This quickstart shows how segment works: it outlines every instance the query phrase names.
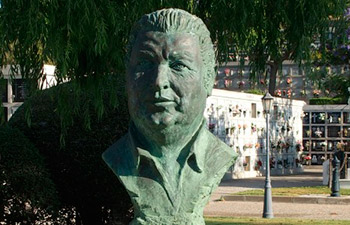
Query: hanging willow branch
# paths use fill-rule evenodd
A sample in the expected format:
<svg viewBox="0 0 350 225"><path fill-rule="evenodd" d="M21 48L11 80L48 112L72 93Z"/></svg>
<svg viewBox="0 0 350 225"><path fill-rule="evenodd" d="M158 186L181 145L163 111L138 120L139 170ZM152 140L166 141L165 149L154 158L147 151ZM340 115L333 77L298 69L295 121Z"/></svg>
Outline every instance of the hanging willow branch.
<svg viewBox="0 0 350 225"><path fill-rule="evenodd" d="M30 86L30 93L37 89L37 81L43 77L42 68L45 63L56 65L56 76L59 84L68 81L74 83L69 99L65 93L61 93L57 110L61 113L61 123L63 128L72 124L71 117L77 113L85 118L87 128L92 119L85 109L92 108L98 111L99 117L103 115L105 103L117 106L117 98L111 98L106 102L102 96L117 96L115 91L124 89L123 79L125 71L124 63L125 47L128 40L129 31L135 21L145 14L161 8L170 7L181 8L187 10L203 19L211 32L213 41L216 45L218 58L221 63L227 61L228 53L245 54L250 57L253 70L258 74L265 70L269 60L282 62L283 54L288 52L290 59L298 61L310 58L310 45L318 36L322 36L324 28L329 26L329 17L339 18L345 8L346 0L320 0L316 1L298 0L219 0L215 1L207 0L190 1L186 0L151 0L147 1L127 0L114 1L105 0L2 0L0 11L0 65L10 64L19 66L21 74L27 80L33 82ZM80 97L82 92L90 92L91 99L86 101ZM109 77L119 77L113 80Z"/></svg>

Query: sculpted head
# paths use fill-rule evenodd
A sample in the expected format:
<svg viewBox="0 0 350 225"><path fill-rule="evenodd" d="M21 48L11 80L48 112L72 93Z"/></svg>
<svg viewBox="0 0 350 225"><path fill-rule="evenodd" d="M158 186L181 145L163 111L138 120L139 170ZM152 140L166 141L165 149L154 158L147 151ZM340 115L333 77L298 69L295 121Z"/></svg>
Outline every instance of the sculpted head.
<svg viewBox="0 0 350 225"><path fill-rule="evenodd" d="M126 61L127 73L127 89L130 115L137 129L148 138L169 142L195 132L203 121L203 113L207 96L211 93L215 77L215 57L210 34L202 20L180 9L164 9L143 16L137 23L131 33Z"/></svg>

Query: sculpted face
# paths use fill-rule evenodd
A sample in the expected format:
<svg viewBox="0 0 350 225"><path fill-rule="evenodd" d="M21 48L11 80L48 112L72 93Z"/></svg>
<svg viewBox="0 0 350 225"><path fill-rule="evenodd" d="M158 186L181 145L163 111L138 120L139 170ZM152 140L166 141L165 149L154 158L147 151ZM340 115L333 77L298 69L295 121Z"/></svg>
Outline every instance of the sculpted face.
<svg viewBox="0 0 350 225"><path fill-rule="evenodd" d="M196 130L202 121L206 98L207 96L203 81L202 62L198 37L188 33L167 33L150 31L140 33L133 47L127 72L127 86L129 105L129 111L132 119L139 130L143 133L158 131L161 133L166 131L171 135L174 130L180 131L184 129L189 132L191 129Z"/></svg>

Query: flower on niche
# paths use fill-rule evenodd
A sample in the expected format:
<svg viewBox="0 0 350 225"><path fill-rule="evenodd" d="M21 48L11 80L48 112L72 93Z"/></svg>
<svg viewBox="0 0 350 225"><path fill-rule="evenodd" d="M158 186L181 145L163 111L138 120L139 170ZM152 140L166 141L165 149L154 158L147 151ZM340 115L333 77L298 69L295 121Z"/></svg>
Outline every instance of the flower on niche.
<svg viewBox="0 0 350 225"><path fill-rule="evenodd" d="M212 131L215 129L216 124L210 123L209 126L209 130Z"/></svg>
<svg viewBox="0 0 350 225"><path fill-rule="evenodd" d="M316 98L317 97L320 95L321 91L317 89L313 90L313 94Z"/></svg>
<svg viewBox="0 0 350 225"><path fill-rule="evenodd" d="M225 85L226 89L227 87L231 87L232 85L232 80L225 79Z"/></svg>
<svg viewBox="0 0 350 225"><path fill-rule="evenodd" d="M308 140L305 144L306 147L309 147L310 146L310 142Z"/></svg>
<svg viewBox="0 0 350 225"><path fill-rule="evenodd" d="M336 146L337 146L337 149L343 149L343 148L345 145L345 143L343 142L338 142Z"/></svg>
<svg viewBox="0 0 350 225"><path fill-rule="evenodd" d="M226 68L224 71L225 75L228 76L229 76L230 72L230 69Z"/></svg>
<svg viewBox="0 0 350 225"><path fill-rule="evenodd" d="M243 145L244 149L251 148L254 146L250 143L248 143L244 145L244 147Z"/></svg>
<svg viewBox="0 0 350 225"><path fill-rule="evenodd" d="M306 160L311 160L311 156L309 155L305 155L304 158Z"/></svg>
<svg viewBox="0 0 350 225"><path fill-rule="evenodd" d="M287 84L291 84L292 83L292 79L291 78L287 78L286 82Z"/></svg>
<svg viewBox="0 0 350 225"><path fill-rule="evenodd" d="M240 89L241 88L245 85L245 82L243 81L238 81L237 83Z"/></svg>
<svg viewBox="0 0 350 225"><path fill-rule="evenodd" d="M323 121L325 120L325 113L320 113L319 115L319 119Z"/></svg>
<svg viewBox="0 0 350 225"><path fill-rule="evenodd" d="M301 151L305 148L301 145L303 144L298 143L296 146L296 150L299 151Z"/></svg>
<svg viewBox="0 0 350 225"><path fill-rule="evenodd" d="M252 132L256 132L256 124L255 126L252 122L251 125L251 130Z"/></svg>
<svg viewBox="0 0 350 225"><path fill-rule="evenodd" d="M281 97L282 93L283 92L279 89L278 88L275 92L275 95L279 97Z"/></svg>

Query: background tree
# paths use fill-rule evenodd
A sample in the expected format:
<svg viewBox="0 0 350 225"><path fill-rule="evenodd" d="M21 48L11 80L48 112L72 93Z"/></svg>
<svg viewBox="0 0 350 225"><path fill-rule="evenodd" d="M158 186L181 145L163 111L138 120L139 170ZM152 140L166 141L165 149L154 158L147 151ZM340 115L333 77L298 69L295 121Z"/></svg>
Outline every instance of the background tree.
<svg viewBox="0 0 350 225"><path fill-rule="evenodd" d="M59 204L56 192L56 188L50 177L50 175L45 166L44 160L32 143L17 129L6 126L0 127L0 188L0 204L1 208L0 215L0 224L9 224L24 223L33 224L53 219L56 216L52 216L56 210ZM52 217L46 220L50 214Z"/></svg>
<svg viewBox="0 0 350 225"><path fill-rule="evenodd" d="M108 169L102 162L100 155L103 150L126 131L128 118L126 111L125 97L122 93L124 89L124 54L130 28L137 19L142 15L164 7L175 7L184 9L202 18L211 32L220 62L225 62L231 50L237 56L249 56L254 77L257 81L260 75L270 80L270 92L273 92L278 69L287 57L298 62L310 56L310 45L315 40L324 41L325 29L329 27L329 15L338 18L344 9L345 0L321 0L317 1L297 0L219 0L215 1L205 0L151 0L147 1L127 0L112 1L108 0L1 0L0 15L0 65L12 64L14 72L19 70L28 83L29 93L32 100L25 103L14 116L10 125L19 129L33 142L43 156L63 204L78 206L83 218L93 224L100 224L102 216L90 217L92 208L84 208L86 198L92 206L100 208L106 201L106 193L121 193L120 196L114 196L110 203L120 200L127 204L122 193L104 185L117 181L114 177L109 179L100 175L106 174ZM44 63L54 64L57 68L56 73L58 83L70 82L68 89L60 85L42 98L32 91L38 89L38 80L45 79L42 69ZM270 64L271 74L264 73ZM60 143L66 141L66 146L60 149ZM100 189L105 187L110 190L105 192ZM92 131L82 129L83 125ZM26 119L30 126L23 124ZM59 134L67 138L58 138ZM116 184L114 188L121 188Z"/></svg>
<svg viewBox="0 0 350 225"><path fill-rule="evenodd" d="M332 22L337 24L337 26L342 28L337 30L330 26L329 38L321 44L315 46L312 58L315 69L310 73L311 75L310 79L318 88L324 92L326 96L333 97L338 97L342 98L344 103L346 103L349 96L348 88L350 83L350 68L349 66L350 60L350 8L347 8L344 12L344 16L342 20L335 18L331 18Z"/></svg>
<svg viewBox="0 0 350 225"><path fill-rule="evenodd" d="M270 1L262 0L252 0L250 1L218 1L216 14L224 17L224 23L217 17L212 18L211 22L214 27L218 29L218 36L220 51L226 46L232 46L237 57L249 56L251 67L251 79L253 83L263 79L269 81L269 92L273 95L276 85L276 79L283 62L288 59L300 64L302 61L307 62L311 59L312 48L311 47L314 42L323 43L327 40L328 31L331 26L335 32L341 30L342 26L334 20L330 20L330 18L336 18L340 21L345 8L346 2L341 0L327 0L315 1L293 0ZM227 47L223 54L227 55L228 51ZM223 11L219 14L219 10Z"/></svg>
<svg viewBox="0 0 350 225"><path fill-rule="evenodd" d="M126 104L126 100L123 92L119 90L117 98L119 102L117 108L106 107L103 116L98 121L96 112L93 108L89 109L91 129L84 129L84 121L79 112L73 118L74 124L66 128L66 135L64 148L60 144L60 116L58 111L59 93L66 93L71 101L74 95L70 82L35 93L19 108L8 123L10 127L15 128L28 138L43 159L45 168L48 172L56 190L57 203L59 211L68 214L68 220L73 219L71 224L97 225L104 224L111 224L110 221L128 224L131 215L128 211L132 206L129 198L125 190L113 173L103 161L101 155L111 145L125 134L128 127L129 119ZM24 147L18 147L26 144L14 135L8 134L7 139L17 143L15 152L22 152ZM86 92L79 97L85 102L92 101L91 94ZM27 124L25 117L28 110L32 112L30 128ZM20 160L25 160L24 156L17 160L14 154L13 158L6 158L13 165ZM33 179L33 182L40 186L40 182ZM103 96L104 100L108 101L109 96ZM8 148L9 155L14 148ZM41 186L46 190L45 186Z"/></svg>
<svg viewBox="0 0 350 225"><path fill-rule="evenodd" d="M20 73L32 83L28 85L32 90L37 88L38 80L45 77L42 71L43 63L51 63L57 66L56 75L59 82L68 81L74 81L75 104L68 105L63 92L61 95L59 109L64 123L70 123L69 119L81 102L79 98L81 92L87 91L93 93L93 105L100 117L103 113L105 106L111 104L116 106L117 99L112 99L108 102L104 102L102 97L106 92L111 96L116 96L115 91L122 88L124 84L123 79L116 79L116 83L108 84L105 78L109 73L122 78L125 71L124 62L125 46L128 40L129 31L134 22L143 14L165 7L175 7L187 10L203 19L208 26L217 49L218 59L224 62L232 48L235 55L240 56L248 55L252 68L252 79L256 81L262 76L266 76L265 69L270 68L269 77L263 77L270 80L269 91L273 92L275 87L277 72L285 58L299 62L310 57L310 46L315 39L325 35L325 29L329 27L329 17L338 18L342 15L345 7L345 0L321 0L317 1L293 0L270 1L266 0L246 0L216 1L202 0L198 1L176 0L152 0L143 2L131 0L110 1L106 0L54 0L50 1L40 0L2 0L0 11L0 65L11 63L19 66ZM89 122L89 114L84 114L85 120Z"/></svg>

